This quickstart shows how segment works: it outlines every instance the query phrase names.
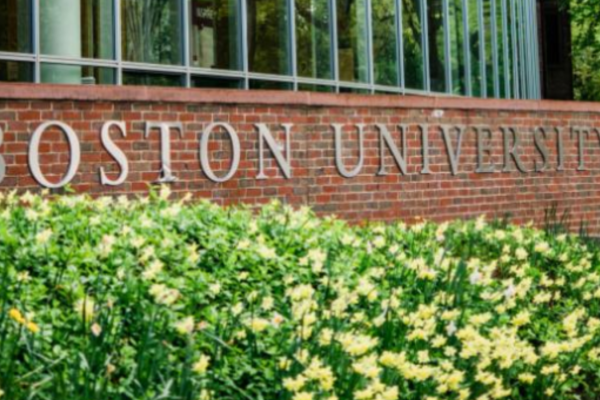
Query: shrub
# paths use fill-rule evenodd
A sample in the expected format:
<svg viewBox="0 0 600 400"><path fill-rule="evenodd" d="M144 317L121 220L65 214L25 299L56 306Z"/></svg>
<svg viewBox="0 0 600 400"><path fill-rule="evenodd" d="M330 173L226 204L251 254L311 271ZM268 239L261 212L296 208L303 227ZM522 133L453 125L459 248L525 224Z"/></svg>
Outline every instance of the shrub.
<svg viewBox="0 0 600 400"><path fill-rule="evenodd" d="M140 200L71 196L51 200L31 195L4 195L0 203L0 389L5 399L93 400L120 399L292 399L296 400L493 399L596 399L600 379L598 317L600 286L598 252L570 235L551 235L532 228L487 223L482 219L467 222L350 226L334 218L317 219L307 208L296 211L275 203L254 214L245 208L221 208L206 202L169 201L168 188Z"/></svg>

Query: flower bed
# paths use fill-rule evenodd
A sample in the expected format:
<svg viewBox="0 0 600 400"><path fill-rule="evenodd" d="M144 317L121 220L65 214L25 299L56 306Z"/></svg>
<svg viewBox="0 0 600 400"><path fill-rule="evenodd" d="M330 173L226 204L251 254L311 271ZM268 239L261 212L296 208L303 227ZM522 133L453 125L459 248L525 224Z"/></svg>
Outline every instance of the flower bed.
<svg viewBox="0 0 600 400"><path fill-rule="evenodd" d="M145 199L62 197L52 201L36 196L3 195L0 204L0 395L5 399L91 400L122 399L249 399L339 400L528 399L597 399L600 380L599 260L597 250L569 235L553 236L531 228L476 221L439 224L350 226L332 218L318 219L307 209L295 211L274 203L255 214L241 208L224 209L205 202L169 201L167 188Z"/></svg>

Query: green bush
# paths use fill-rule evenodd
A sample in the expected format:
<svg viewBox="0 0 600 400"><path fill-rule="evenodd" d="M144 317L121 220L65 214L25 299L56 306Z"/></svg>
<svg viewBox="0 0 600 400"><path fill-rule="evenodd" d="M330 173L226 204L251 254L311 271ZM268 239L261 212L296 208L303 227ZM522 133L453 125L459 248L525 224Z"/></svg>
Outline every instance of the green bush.
<svg viewBox="0 0 600 400"><path fill-rule="evenodd" d="M0 204L0 392L3 400L40 399L56 400L157 399L431 400L436 399L597 399L600 380L599 314L600 282L598 252L571 235L551 235L529 227L513 227L480 220L437 225L432 223L353 226L332 218L318 219L307 209L296 211L275 203L254 214L243 208L221 208L206 202L170 201L167 188L147 199L66 197L51 200L31 195L3 195Z"/></svg>

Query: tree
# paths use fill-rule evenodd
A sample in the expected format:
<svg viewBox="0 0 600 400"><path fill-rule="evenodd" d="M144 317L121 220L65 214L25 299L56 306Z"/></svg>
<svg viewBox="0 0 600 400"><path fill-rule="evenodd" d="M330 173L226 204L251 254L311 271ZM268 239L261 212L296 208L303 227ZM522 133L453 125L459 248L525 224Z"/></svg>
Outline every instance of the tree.
<svg viewBox="0 0 600 400"><path fill-rule="evenodd" d="M561 0L563 7L568 8L571 20L572 40L572 55L574 74L574 87L575 97L577 100L600 101L600 17L600 0Z"/></svg>

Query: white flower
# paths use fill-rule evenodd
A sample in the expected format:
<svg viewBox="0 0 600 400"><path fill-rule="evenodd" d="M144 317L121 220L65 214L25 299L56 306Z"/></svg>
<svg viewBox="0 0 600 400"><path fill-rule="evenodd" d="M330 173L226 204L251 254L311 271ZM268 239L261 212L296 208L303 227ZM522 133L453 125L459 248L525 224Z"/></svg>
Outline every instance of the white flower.
<svg viewBox="0 0 600 400"><path fill-rule="evenodd" d="M171 190L169 186L167 185L162 185L160 191L159 195L160 199L165 200L166 200L170 197L171 193Z"/></svg>
<svg viewBox="0 0 600 400"><path fill-rule="evenodd" d="M98 337L102 333L102 329L100 325L96 323L94 323L91 327L91 331L94 336Z"/></svg>
<svg viewBox="0 0 600 400"><path fill-rule="evenodd" d="M41 232L40 232L36 235L36 239L37 243L42 245L47 243L52 235L53 233L51 229L47 229Z"/></svg>
<svg viewBox="0 0 600 400"><path fill-rule="evenodd" d="M191 334L194 330L195 324L195 322L192 316L189 316L175 324L175 327L178 332L183 335Z"/></svg>
<svg viewBox="0 0 600 400"><path fill-rule="evenodd" d="M208 368L210 361L210 357L205 355L201 355L199 359L193 366L193 371L201 375L205 374Z"/></svg>
<svg viewBox="0 0 600 400"><path fill-rule="evenodd" d="M457 327L454 321L451 321L446 327L446 332L448 336L453 336L457 331Z"/></svg>
<svg viewBox="0 0 600 400"><path fill-rule="evenodd" d="M476 270L470 275L469 280L472 285L476 285L480 282L482 277L481 273L477 270Z"/></svg>
<svg viewBox="0 0 600 400"><path fill-rule="evenodd" d="M506 289L504 292L504 295L507 300L510 299L516 295L516 289L514 285L512 284L510 284Z"/></svg>
<svg viewBox="0 0 600 400"><path fill-rule="evenodd" d="M221 285L218 283L214 283L209 286L209 290L213 295L217 295L220 293L221 289Z"/></svg>

